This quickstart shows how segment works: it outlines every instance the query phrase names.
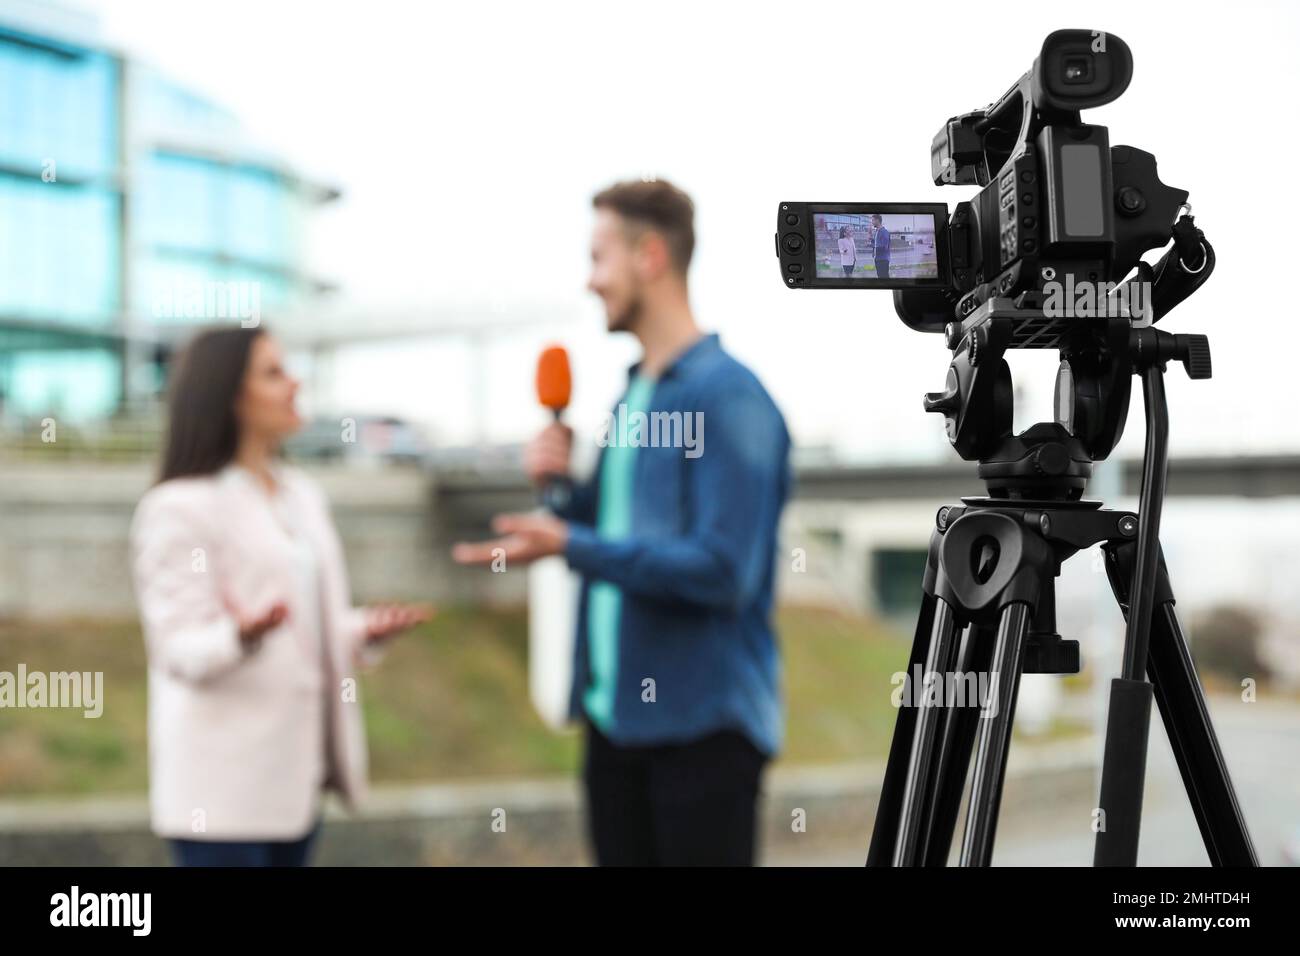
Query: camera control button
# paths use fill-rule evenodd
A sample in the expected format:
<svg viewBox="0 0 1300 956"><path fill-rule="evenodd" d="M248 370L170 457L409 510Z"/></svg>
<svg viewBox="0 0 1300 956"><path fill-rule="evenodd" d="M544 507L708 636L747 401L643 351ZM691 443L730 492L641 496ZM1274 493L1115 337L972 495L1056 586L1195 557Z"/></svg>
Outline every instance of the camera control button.
<svg viewBox="0 0 1300 956"><path fill-rule="evenodd" d="M797 233L787 233L783 238L784 247L787 252L793 254L798 254L803 250L805 243L803 237Z"/></svg>

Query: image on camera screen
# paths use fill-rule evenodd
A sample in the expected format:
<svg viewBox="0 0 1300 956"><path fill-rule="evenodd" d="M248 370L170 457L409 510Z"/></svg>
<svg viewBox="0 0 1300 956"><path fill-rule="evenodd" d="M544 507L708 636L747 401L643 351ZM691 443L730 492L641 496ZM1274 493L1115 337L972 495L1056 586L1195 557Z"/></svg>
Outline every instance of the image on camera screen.
<svg viewBox="0 0 1300 956"><path fill-rule="evenodd" d="M932 214L900 213L818 213L813 216L817 278L862 280L867 283L875 280L925 278L937 278L939 274L938 256L935 243L935 220Z"/></svg>

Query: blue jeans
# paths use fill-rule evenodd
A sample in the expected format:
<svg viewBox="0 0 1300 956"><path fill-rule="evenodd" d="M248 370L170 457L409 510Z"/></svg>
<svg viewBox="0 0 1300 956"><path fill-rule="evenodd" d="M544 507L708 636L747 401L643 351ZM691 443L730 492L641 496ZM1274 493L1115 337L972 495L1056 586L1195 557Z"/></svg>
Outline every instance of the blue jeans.
<svg viewBox="0 0 1300 956"><path fill-rule="evenodd" d="M179 839L169 840L176 865L186 867L306 867L312 846L320 828L318 819L309 832L297 841L214 841Z"/></svg>

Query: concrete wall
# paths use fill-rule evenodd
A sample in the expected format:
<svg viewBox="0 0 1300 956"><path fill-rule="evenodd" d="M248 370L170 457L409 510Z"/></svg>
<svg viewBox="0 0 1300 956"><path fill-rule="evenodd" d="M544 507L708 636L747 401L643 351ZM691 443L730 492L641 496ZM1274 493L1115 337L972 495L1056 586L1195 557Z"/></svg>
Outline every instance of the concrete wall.
<svg viewBox="0 0 1300 956"><path fill-rule="evenodd" d="M520 476L504 473L440 483L434 475L412 468L323 467L306 469L324 486L345 548L356 602L406 599L507 605L523 603L527 594L527 574L458 567L448 557L452 542L488 537L491 515L504 511L533 509L537 501ZM153 479L151 466L94 464L19 465L0 463L0 615L18 617L129 616L136 612L129 572L127 534L134 507ZM798 530L797 519L786 536L807 549L808 574L789 574L789 552L778 561L789 596L806 604L835 599L836 589L826 586L826 575L837 568L834 556Z"/></svg>
<svg viewBox="0 0 1300 956"><path fill-rule="evenodd" d="M536 499L517 473L439 477L416 469L310 468L330 499L346 551L356 602L408 599L509 605L525 601L528 575L454 566L447 553L454 540L486 538L493 513L534 508ZM127 530L135 504L151 482L151 468L142 465L16 464L0 462L0 615L40 617L129 616L135 613L127 559ZM1183 615L1190 615L1216 602L1251 604L1265 614L1271 641L1292 636L1300 613L1300 591L1294 588L1300 557L1291 529L1300 521L1300 497L1200 497L1175 495L1166 504L1161 536ZM785 603L834 605L871 613L875 610L868 586L873 552L880 547L926 549L938 501L910 496L869 501L830 501L819 494L795 500L786 510L777 562L780 598ZM1078 632L1119 619L1098 563L1086 552L1068 562L1058 582L1058 617ZM1112 506L1136 508L1135 500L1120 498ZM1286 655L1297 660L1292 642Z"/></svg>
<svg viewBox="0 0 1300 956"><path fill-rule="evenodd" d="M138 465L5 465L0 470L0 615L33 617L128 616L136 613L128 565L127 532L135 505L152 480L152 468ZM526 591L525 576L455 567L446 553L451 541L459 535L486 535L487 509L497 502L488 495L477 510L448 519L435 506L435 484L429 476L413 469L362 470L330 468L310 471L321 482L330 499L347 554L355 601L406 599L520 602Z"/></svg>

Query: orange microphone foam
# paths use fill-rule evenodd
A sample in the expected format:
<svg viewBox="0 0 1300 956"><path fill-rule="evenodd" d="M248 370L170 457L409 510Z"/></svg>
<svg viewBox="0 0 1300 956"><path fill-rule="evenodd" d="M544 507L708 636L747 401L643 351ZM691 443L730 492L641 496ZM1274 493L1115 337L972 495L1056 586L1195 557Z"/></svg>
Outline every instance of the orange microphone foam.
<svg viewBox="0 0 1300 956"><path fill-rule="evenodd" d="M547 347L541 354L538 363L536 379L537 394L540 404L558 413L569 405L572 386L570 367L567 352L562 346Z"/></svg>

